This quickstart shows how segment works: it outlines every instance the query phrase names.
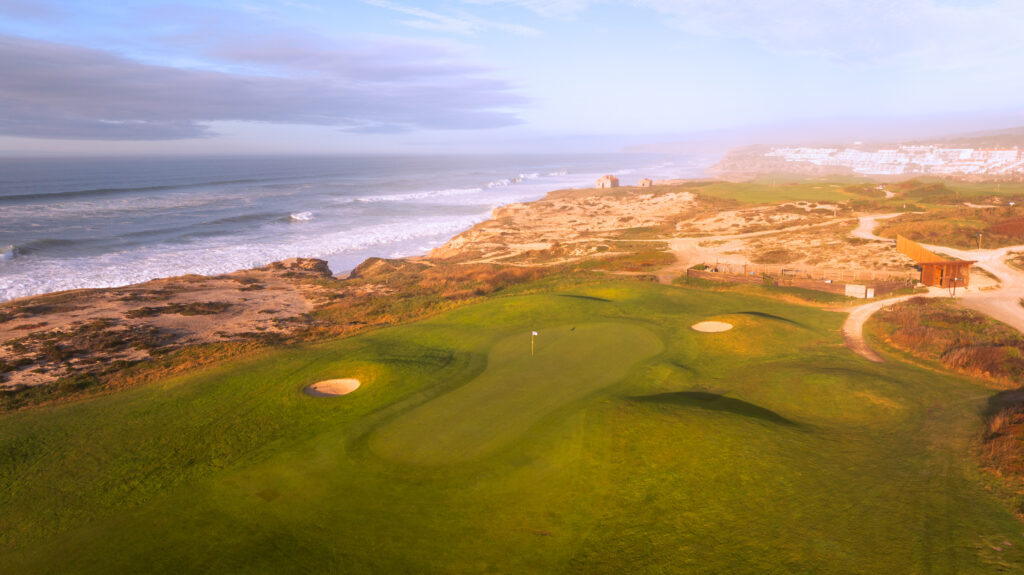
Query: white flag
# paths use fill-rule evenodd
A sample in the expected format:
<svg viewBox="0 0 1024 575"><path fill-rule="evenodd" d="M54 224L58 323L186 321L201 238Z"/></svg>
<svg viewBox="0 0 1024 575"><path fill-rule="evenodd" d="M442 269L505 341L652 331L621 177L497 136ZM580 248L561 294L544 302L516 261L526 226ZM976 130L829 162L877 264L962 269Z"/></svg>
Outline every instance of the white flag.
<svg viewBox="0 0 1024 575"><path fill-rule="evenodd" d="M539 335L537 331L532 331L532 335L535 336Z"/></svg>

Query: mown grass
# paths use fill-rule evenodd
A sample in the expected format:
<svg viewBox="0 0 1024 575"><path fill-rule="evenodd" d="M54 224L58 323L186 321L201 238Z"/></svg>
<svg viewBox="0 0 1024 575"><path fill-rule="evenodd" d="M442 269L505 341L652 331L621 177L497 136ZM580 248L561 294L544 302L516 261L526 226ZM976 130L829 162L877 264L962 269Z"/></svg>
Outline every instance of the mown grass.
<svg viewBox="0 0 1024 575"><path fill-rule="evenodd" d="M675 285L742 294L748 294L759 295L805 303L823 304L852 303L860 300L841 294L790 286L778 286L765 284L742 284L717 281L681 275L671 282Z"/></svg>
<svg viewBox="0 0 1024 575"><path fill-rule="evenodd" d="M840 178L830 178L826 181L795 177L778 176L780 177L763 177L747 182L734 182L718 181L696 182L685 185L703 196L736 200L748 204L775 203L793 201L830 202L845 201L859 196L844 190L847 181Z"/></svg>
<svg viewBox="0 0 1024 575"><path fill-rule="evenodd" d="M838 331L844 316L757 297L626 281L610 282L551 293L492 298L426 320L333 342L280 348L250 359L102 397L0 415L0 573L322 572L691 573L985 573L1024 567L1024 539L1020 525L968 456L986 393L970 381L895 362L871 364L843 348ZM307 384L331 377L358 377L364 385L352 395L324 400L300 393ZM527 396L557 385L567 392L537 413L532 405L506 401L520 364ZM566 361L531 367L527 334L561 334L552 346ZM477 434L449 432L467 418L487 427L511 423L504 440L480 445ZM729 321L735 328L720 334L698 334L688 326L706 318ZM418 460L416 453L437 453L435 440L446 435L443 453L459 455L453 460ZM593 354L571 346L574 325ZM507 410L480 399L493 394Z"/></svg>

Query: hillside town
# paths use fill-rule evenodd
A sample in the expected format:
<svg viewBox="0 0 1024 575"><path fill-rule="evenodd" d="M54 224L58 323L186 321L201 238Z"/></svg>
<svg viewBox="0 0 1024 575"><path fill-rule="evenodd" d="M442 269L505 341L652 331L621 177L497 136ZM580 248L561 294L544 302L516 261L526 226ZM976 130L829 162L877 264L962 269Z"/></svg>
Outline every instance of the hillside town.
<svg viewBox="0 0 1024 575"><path fill-rule="evenodd" d="M821 166L846 167L857 173L876 175L928 174L943 175L1007 175L1024 173L1024 152L1015 147L998 149L966 148L957 148L932 145L901 145L896 147L872 151L853 148L827 148L789 147L775 148L763 155L770 157L781 158L787 162L803 162Z"/></svg>

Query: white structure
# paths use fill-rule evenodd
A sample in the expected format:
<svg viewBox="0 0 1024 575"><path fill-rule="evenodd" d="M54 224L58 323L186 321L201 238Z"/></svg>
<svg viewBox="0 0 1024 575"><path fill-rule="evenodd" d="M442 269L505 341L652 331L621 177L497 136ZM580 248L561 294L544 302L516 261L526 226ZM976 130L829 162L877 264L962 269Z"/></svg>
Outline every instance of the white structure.
<svg viewBox="0 0 1024 575"><path fill-rule="evenodd" d="M614 188L619 186L619 179L613 175L605 175L598 179L596 183L596 188Z"/></svg>
<svg viewBox="0 0 1024 575"><path fill-rule="evenodd" d="M841 150L837 148L776 148L764 155L771 157L780 157L789 162L807 162L822 166L838 166L847 167L858 173L884 175L921 174L964 174L997 175L1024 173L1024 153L1017 148L995 149L949 148L931 145L927 146L901 146L891 149L883 149L871 152L849 148Z"/></svg>

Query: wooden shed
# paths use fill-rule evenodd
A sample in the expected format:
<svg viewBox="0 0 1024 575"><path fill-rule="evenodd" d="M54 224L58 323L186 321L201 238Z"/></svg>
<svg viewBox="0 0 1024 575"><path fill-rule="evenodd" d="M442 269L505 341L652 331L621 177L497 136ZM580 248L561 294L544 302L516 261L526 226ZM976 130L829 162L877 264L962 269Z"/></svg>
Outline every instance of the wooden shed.
<svg viewBox="0 0 1024 575"><path fill-rule="evenodd" d="M902 236L897 235L897 250L915 260L921 269L921 283L927 286L937 286L946 288L957 287L967 287L969 283L971 266L975 261L945 259L917 243Z"/></svg>

